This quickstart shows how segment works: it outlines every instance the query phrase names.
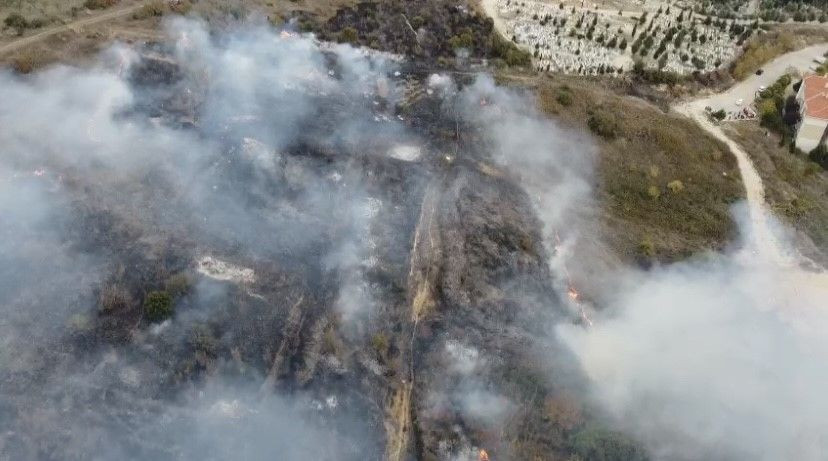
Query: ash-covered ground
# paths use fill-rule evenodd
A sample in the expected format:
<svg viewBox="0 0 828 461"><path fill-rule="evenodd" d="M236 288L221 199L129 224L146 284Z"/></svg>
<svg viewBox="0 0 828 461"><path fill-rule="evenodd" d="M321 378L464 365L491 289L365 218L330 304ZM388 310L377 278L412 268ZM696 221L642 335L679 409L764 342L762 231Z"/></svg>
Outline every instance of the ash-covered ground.
<svg viewBox="0 0 828 461"><path fill-rule="evenodd" d="M577 450L572 440L594 417L580 402L581 382L571 355L548 334L556 324L584 322L560 297L562 276L551 271L545 241L571 214L574 192L587 185L591 163L589 142L539 119L528 96L499 88L486 76L458 82L446 75L424 75L399 58L260 27L214 34L198 23L178 19L169 23L170 44L144 50L115 45L90 70L58 66L27 78L0 73L0 221L4 238L0 242L0 458L17 460L126 459L392 459L479 459L483 449L493 459L565 459ZM633 460L641 451L613 432L613 442ZM520 170L533 171L543 182L519 180ZM538 215L534 209L539 200L556 204Z"/></svg>

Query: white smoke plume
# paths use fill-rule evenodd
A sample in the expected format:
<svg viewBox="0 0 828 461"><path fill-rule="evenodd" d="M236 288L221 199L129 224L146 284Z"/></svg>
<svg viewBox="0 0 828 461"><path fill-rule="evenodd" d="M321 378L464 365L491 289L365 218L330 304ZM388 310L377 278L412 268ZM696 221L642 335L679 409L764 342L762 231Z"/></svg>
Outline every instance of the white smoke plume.
<svg viewBox="0 0 828 461"><path fill-rule="evenodd" d="M556 335L574 353L591 384L587 393L595 407L608 415L614 426L641 440L655 460L721 459L732 460L824 459L828 452L828 401L823 394L828 372L822 364L828 359L828 341L823 334L828 323L828 273L802 270L808 261L769 261L760 249L775 242L759 242L743 207L735 207L734 216L744 237L724 254L699 255L696 259L647 271L618 267L609 270L587 250L598 236L593 233L592 164L596 150L589 141L539 118L530 99L494 86L490 80L482 79L462 91L466 116L483 122L491 134L495 160L518 178L532 198L544 228L551 269L563 296L572 267L593 267L594 278L588 282L599 313L589 311L591 327L566 323L557 326ZM782 224L769 219L780 245L789 247ZM786 247L782 254L795 255L796 251Z"/></svg>
<svg viewBox="0 0 828 461"><path fill-rule="evenodd" d="M655 459L820 460L828 453L828 403L823 390L828 374L822 364L828 357L828 343L823 334L828 323L828 287L825 274L802 272L797 268L774 266L750 251L743 250L662 268L646 273L630 273L625 286L590 330L560 327L560 335L580 359L594 385L592 397L622 426L647 442Z"/></svg>
<svg viewBox="0 0 828 461"><path fill-rule="evenodd" d="M336 288L343 316L361 319L374 307L373 293L362 275L374 262L373 224L380 210L360 162L372 155L383 156L399 143L419 144L390 110L398 96L394 58L253 25L230 33L214 34L197 21L176 19L168 24L171 54L114 45L93 67L84 69L59 65L25 78L0 70L0 254L0 330L3 338L0 366L4 403L0 416L0 459L262 459L278 453L280 459L361 459L366 451L377 448L381 434L365 430L365 403L330 389L323 416L313 403L318 396L285 396L256 392L265 376L246 369L238 351L229 351L237 359L208 366L231 368L247 381L234 386L213 377L203 392L179 387L178 370L160 366L174 350L195 351L192 368L209 362L197 354L211 353L233 338L269 339L269 325L259 320L278 302L270 282L262 279L274 260L291 269L297 261L316 260L314 282ZM155 276L144 272L168 266L194 274L194 293L171 319L154 325L140 325L140 295L124 287ZM123 337L88 339L103 299L113 292L124 314ZM247 320L258 332L225 330L224 337L213 338L209 321L226 314L226 306L241 299L251 311ZM216 276L216 265L239 271L241 277ZM173 252L163 250L170 234L183 244Z"/></svg>

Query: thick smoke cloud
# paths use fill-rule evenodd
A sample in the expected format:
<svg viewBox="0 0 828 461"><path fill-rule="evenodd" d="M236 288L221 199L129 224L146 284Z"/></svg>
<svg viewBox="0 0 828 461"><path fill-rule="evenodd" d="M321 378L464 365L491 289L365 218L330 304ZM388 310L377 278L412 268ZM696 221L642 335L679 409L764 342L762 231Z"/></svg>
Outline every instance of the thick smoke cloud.
<svg viewBox="0 0 828 461"><path fill-rule="evenodd" d="M600 235L593 230L592 167L596 149L587 141L535 116L532 103L519 94L498 88L485 78L462 90L462 114L488 128L496 162L515 175L532 198L545 230L544 240L550 255L550 267L562 294L575 279L570 274L591 271L590 277L576 279L596 303L597 315L579 299L570 305L591 318L584 325L560 324L554 335L571 349L591 383L587 394L595 408L607 415L613 426L641 440L655 459L674 460L711 459L734 460L823 459L828 451L828 402L823 391L828 375L823 364L828 357L828 343L823 334L828 323L828 275L799 269L813 264L796 259L783 225L770 218L759 220L771 230L759 233L756 219L748 219L744 206L734 207L734 216L744 236L726 254L701 255L695 260L645 271L604 263L590 247L600 246ZM787 260L771 257L777 254L787 255Z"/></svg>
<svg viewBox="0 0 828 461"><path fill-rule="evenodd" d="M576 312L580 309L591 327L562 324L556 334L574 353L592 384L590 392L594 404L609 415L617 427L641 439L656 459L821 459L828 450L827 400L822 389L828 378L821 364L828 356L828 343L820 334L828 319L828 278L825 273L804 272L795 264L782 265L765 257L762 248L788 240L778 235L775 242L756 242L764 234L756 232L740 207L733 212L745 236L727 255L705 255L702 259L646 271L605 265L588 246L601 245L593 229L591 174L594 150L590 142L559 129L553 123L532 117L532 102L511 103L503 98L519 99L519 95L496 88L484 79L465 90L465 113L476 118L491 130L496 160L516 176L535 201L536 210L543 223L552 272L563 294L572 280L569 274L590 266L593 276L579 280L601 314L596 316L581 300L570 303ZM769 219L775 234L785 233L782 225ZM797 252L787 249L777 253L791 255Z"/></svg>
<svg viewBox="0 0 828 461"><path fill-rule="evenodd" d="M92 70L58 66L26 79L0 72L0 383L5 399L0 409L0 454L15 459L260 459L278 452L280 459L361 459L367 447L383 443L352 390L333 385L314 392L273 393L263 372L239 372L241 360L222 361L204 387L180 385L163 352L217 343L253 333L245 329L217 339L199 330L230 303L243 299L251 317L231 320L255 325L264 337L268 332L259 317L273 303L302 304L259 280L273 258L290 268L312 259L309 278L331 291L337 315L359 339L378 308L378 287L371 279L381 247L377 233L394 234L395 205L380 198L360 162L375 154L408 163L422 158L427 145L388 112L402 93L394 81L395 59L254 26L219 37L197 22L176 20L168 26L174 48L149 60L131 47L114 46ZM823 276L775 266L754 255L749 237L744 249L649 271L598 272L591 288L602 312L591 327L564 325L557 332L592 381L590 397L616 424L644 441L657 459L821 459L828 450L828 405L822 391L828 377L822 365L828 356ZM561 294L567 291L575 268L604 266L579 250L582 241L593 242L592 164L596 150L586 137L567 132L541 117L525 94L499 89L486 77L462 89L444 75L429 78L429 91L446 98L448 109L483 132L495 163L477 165L488 175L513 174L531 198L543 228L550 269ZM104 346L81 350L103 298L126 290L127 281L150 279L132 261L136 256L191 272L210 257L239 274L200 275L194 294L174 319L147 328L135 317L124 338L105 338ZM479 377L498 359L458 339L445 343L448 385L431 396L436 413L446 404L471 423L502 424L517 404ZM179 256L157 256L170 236L187 242ZM126 311L141 310L137 300L125 295ZM104 243L99 227L119 240ZM220 375L231 368L241 383ZM584 315L578 303L570 303L575 317Z"/></svg>
<svg viewBox="0 0 828 461"><path fill-rule="evenodd" d="M750 251L737 251L731 254L712 256L703 261L683 263L649 272L629 274L626 286L608 307L607 315L596 319L594 328L585 331L562 326L560 334L580 358L585 371L594 383L593 398L623 427L633 432L650 446L656 459L809 459L822 459L828 450L828 401L823 393L828 374L822 365L828 356L828 343L822 333L828 322L825 274L806 273L791 267L776 267Z"/></svg>
<svg viewBox="0 0 828 461"><path fill-rule="evenodd" d="M58 66L27 78L0 72L0 234L0 325L4 359L0 364L5 402L0 415L0 454L17 459L263 459L278 453L280 459L358 459L383 436L366 428L365 404L348 398L350 390L330 387L327 395L271 395L261 372L245 371L241 385L223 379L221 369L242 369L241 364L219 361L204 390L176 386L178 370L170 369L169 351L214 350L247 332L232 332L214 339L208 323L240 299L257 312L272 312L268 304L294 303L258 277L274 258L288 270L309 271L308 279L339 296L334 306L344 321L363 321L376 306L364 272L373 267L377 246L372 236L383 202L374 196L360 162L372 155L384 156L399 144L420 144L389 111L400 92L392 78L397 65L395 58L257 26L218 36L196 21L177 19L167 25L173 48L147 51L115 45L90 70ZM140 325L140 282L154 279L153 268L182 271L199 278L175 318L153 325ZM96 319L111 298L124 313L118 339L91 337ZM239 325L263 323L252 311L249 319L234 318ZM169 241L181 242L174 252L167 251ZM253 340L269 340L265 330ZM313 308L320 300L303 300Z"/></svg>

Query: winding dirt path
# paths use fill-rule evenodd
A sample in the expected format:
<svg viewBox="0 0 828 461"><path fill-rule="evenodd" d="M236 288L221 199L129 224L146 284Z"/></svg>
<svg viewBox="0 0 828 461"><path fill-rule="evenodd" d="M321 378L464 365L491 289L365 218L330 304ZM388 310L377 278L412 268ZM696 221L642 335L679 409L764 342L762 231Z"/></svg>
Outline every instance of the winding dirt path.
<svg viewBox="0 0 828 461"><path fill-rule="evenodd" d="M813 64L813 59L820 57L828 50L828 44L820 44L781 56L764 66L765 71L762 76L752 76L724 92L676 105L673 109L693 119L708 133L725 143L736 158L745 188L750 224L747 240L748 249L758 256L758 261L776 269L783 279L781 286L785 292L779 296L792 306L796 306L801 297L812 299L828 299L828 271L794 251L774 232L772 225L772 214L766 204L764 185L750 157L743 147L729 137L706 116L705 107L711 107L714 111L739 99L751 100L760 85L769 85L791 67L805 73ZM806 265L813 270L804 270Z"/></svg>
<svg viewBox="0 0 828 461"><path fill-rule="evenodd" d="M828 43L812 46L780 56L763 66L764 72L760 75L753 75L723 92L676 105L673 109L693 119L706 131L726 144L736 158L745 188L751 226L748 244L754 246L753 250L772 263L786 267L795 265L801 258L786 253L783 245L772 231L770 215L765 199L764 185L750 157L743 147L729 137L706 116L705 108L733 110L737 101L750 102L761 86L769 86L790 68L794 68L800 72L807 72L814 64L814 60L819 58L828 51Z"/></svg>
<svg viewBox="0 0 828 461"><path fill-rule="evenodd" d="M675 110L691 118L706 131L713 136L726 144L736 158L745 189L751 225L751 232L750 241L755 246L755 250L770 260L779 263L786 259L782 253L780 244L771 231L766 207L764 186L760 177L747 152L737 143L731 139L717 126L712 123L705 114L703 107L700 111L695 103L686 103L675 107Z"/></svg>
<svg viewBox="0 0 828 461"><path fill-rule="evenodd" d="M113 20L132 14L151 1L149 0L144 0L132 4L115 8L90 17L78 20L62 25L47 28L33 35L22 37L11 42L0 45L0 55L18 50L27 46L48 38L56 34L89 26Z"/></svg>

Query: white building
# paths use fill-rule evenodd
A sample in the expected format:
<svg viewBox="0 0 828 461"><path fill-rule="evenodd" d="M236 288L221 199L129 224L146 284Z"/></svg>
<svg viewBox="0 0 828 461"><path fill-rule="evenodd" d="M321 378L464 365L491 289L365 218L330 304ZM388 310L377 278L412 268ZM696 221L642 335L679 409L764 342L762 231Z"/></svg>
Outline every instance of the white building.
<svg viewBox="0 0 828 461"><path fill-rule="evenodd" d="M815 75L809 75L804 78L796 97L800 107L801 120L797 127L795 142L796 147L807 153L826 141L828 134L828 78Z"/></svg>

